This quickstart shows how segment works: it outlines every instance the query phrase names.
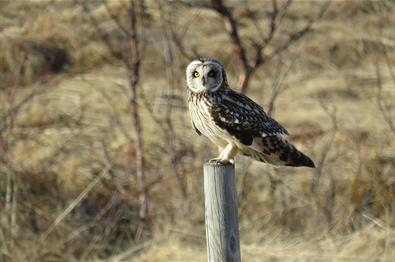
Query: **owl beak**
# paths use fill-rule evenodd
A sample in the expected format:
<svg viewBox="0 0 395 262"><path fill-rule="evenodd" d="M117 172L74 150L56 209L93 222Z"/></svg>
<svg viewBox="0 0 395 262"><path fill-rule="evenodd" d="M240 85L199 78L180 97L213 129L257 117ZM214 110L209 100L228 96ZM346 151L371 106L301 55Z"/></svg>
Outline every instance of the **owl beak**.
<svg viewBox="0 0 395 262"><path fill-rule="evenodd" d="M207 82L207 78L208 77L204 76L202 78L202 85L205 86Z"/></svg>

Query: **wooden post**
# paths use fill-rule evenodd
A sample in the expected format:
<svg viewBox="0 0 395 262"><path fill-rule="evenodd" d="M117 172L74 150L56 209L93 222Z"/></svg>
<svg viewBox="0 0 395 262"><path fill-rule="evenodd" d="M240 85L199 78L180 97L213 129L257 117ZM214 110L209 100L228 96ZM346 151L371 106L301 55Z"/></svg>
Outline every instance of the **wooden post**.
<svg viewBox="0 0 395 262"><path fill-rule="evenodd" d="M237 201L234 166L230 164L225 165L214 163L205 163L204 168L204 181L205 211L206 236L208 259L209 262L240 262L240 250L239 237L238 220Z"/></svg>

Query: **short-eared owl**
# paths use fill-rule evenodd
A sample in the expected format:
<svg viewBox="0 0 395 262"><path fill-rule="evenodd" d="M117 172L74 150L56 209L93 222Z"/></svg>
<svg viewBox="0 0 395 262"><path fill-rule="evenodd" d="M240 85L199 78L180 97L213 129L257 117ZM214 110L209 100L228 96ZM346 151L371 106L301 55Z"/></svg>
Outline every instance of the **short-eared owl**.
<svg viewBox="0 0 395 262"><path fill-rule="evenodd" d="M268 116L261 107L245 95L236 92L229 88L224 68L221 63L215 60L207 59L193 60L187 67L186 75L188 90L188 104L193 126L199 135L203 134L219 147L221 153L217 158L210 160L223 163L232 162L237 152L263 162L275 165L315 167L313 161L308 157L286 141L287 130L276 121Z"/></svg>

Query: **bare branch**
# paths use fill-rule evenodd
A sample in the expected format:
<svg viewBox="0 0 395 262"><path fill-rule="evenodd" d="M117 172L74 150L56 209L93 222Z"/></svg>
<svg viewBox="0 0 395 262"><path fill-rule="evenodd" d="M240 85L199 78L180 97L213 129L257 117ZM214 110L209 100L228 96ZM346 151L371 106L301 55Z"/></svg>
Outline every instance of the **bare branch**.
<svg viewBox="0 0 395 262"><path fill-rule="evenodd" d="M380 111L385 121L389 127L392 133L395 134L395 124L391 115L391 104L387 103L383 94L382 82L382 78L380 70L380 67L378 63L376 63L375 68L377 80L377 86L378 92L376 97L377 99L377 103Z"/></svg>
<svg viewBox="0 0 395 262"><path fill-rule="evenodd" d="M242 91L246 89L245 86L247 87L250 76L252 70L248 62L245 49L243 45L239 36L238 29L234 18L229 9L224 5L222 0L210 0L210 5L217 13L221 15L224 21L225 27L228 33L234 50L241 66L242 71L239 76L238 85L238 89Z"/></svg>
<svg viewBox="0 0 395 262"><path fill-rule="evenodd" d="M97 183L101 181L101 179L107 176L109 171L112 167L105 167L101 173L100 175L96 176L74 200L69 204L67 208L62 211L52 223L45 233L41 236L41 241L45 240L52 231L66 218L75 207L79 205L89 192L94 188Z"/></svg>
<svg viewBox="0 0 395 262"><path fill-rule="evenodd" d="M175 141L176 141L176 137L173 124L171 118L173 108L172 103L168 103L166 107L165 115L165 119L166 127L164 131L168 142L168 148L172 165L179 185L182 196L185 198L187 197L186 185L185 185L182 173L180 172L179 163L179 156L177 155ZM166 77L168 82L167 95L171 95L171 87L175 87L174 74L174 57L171 45L170 33L168 31L169 26L168 25L163 8L160 1L158 1L160 16L161 33L163 41L162 42L162 46L164 61L166 65Z"/></svg>
<svg viewBox="0 0 395 262"><path fill-rule="evenodd" d="M314 171L315 174L312 179L310 186L310 192L315 193L316 188L318 185L323 172L323 169L327 160L328 156L329 153L333 145L337 132L338 128L336 112L336 108L334 107L331 109L323 102L321 98L318 99L321 107L324 111L329 117L332 123L332 132L331 136L329 140L324 146L321 152L320 158L317 163L317 167Z"/></svg>
<svg viewBox="0 0 395 262"><path fill-rule="evenodd" d="M271 95L268 105L267 110L267 114L271 117L273 113L275 108L275 103L279 95L288 88L287 86L283 85L283 83L290 71L296 59L296 55L287 67L284 73L282 73L282 68L281 59L279 59L276 69L276 74L273 80Z"/></svg>
<svg viewBox="0 0 395 262"><path fill-rule="evenodd" d="M145 219L148 214L148 194L145 188L144 165L143 143L142 134L142 128L140 120L140 116L138 108L137 97L137 86L139 79L140 62L140 58L138 46L138 42L136 24L136 15L135 2L134 0L130 0L130 7L129 11L130 15L130 55L131 61L129 73L130 87L131 94L130 97L130 102L132 117L132 123L135 133L134 147L136 155L136 171L138 182L138 186L140 189L139 197L140 203L140 213L139 211L140 218Z"/></svg>
<svg viewBox="0 0 395 262"><path fill-rule="evenodd" d="M288 8L292 3L293 0L288 0L281 5L279 9L277 6L277 2L276 0L272 0L272 9L270 22L269 27L269 32L267 37L263 39L263 44L266 45L271 41L278 27Z"/></svg>
<svg viewBox="0 0 395 262"><path fill-rule="evenodd" d="M257 68L275 56L286 50L294 43L300 39L308 33L315 21L321 18L329 6L330 0L326 1L316 18L310 19L307 25L302 29L290 35L288 41L281 45L268 55L263 54L264 49L266 48L273 39L278 28L289 7L292 3L292 0L287 0L279 7L276 0L272 0L272 10L270 14L270 21L267 35L265 37L255 17L250 17L250 18L256 29L260 38L260 41L253 41L253 49L254 55L251 61L248 61L247 54L247 50L239 36L237 23L230 10L224 5L222 0L210 0L210 6L223 18L226 30L229 36L236 56L241 67L241 71L237 86L239 90L243 93L247 90L250 78Z"/></svg>
<svg viewBox="0 0 395 262"><path fill-rule="evenodd" d="M252 21L260 35L262 43L255 42L254 45L255 55L253 61L252 67L254 71L262 64L268 60L262 55L263 51L268 45L272 40L277 30L288 8L291 4L293 0L289 0L285 2L278 8L276 0L272 0L272 10L270 18L269 29L268 28L269 33L265 38L262 33L255 18L251 18Z"/></svg>
<svg viewBox="0 0 395 262"><path fill-rule="evenodd" d="M331 0L327 0L322 6L318 14L315 18L310 19L306 25L300 30L291 34L288 39L288 41L274 50L271 54L267 55L265 59L268 60L276 55L285 51L293 44L299 40L308 33L311 29L314 23L323 17L323 16L327 10L331 2Z"/></svg>
<svg viewBox="0 0 395 262"><path fill-rule="evenodd" d="M110 52L111 55L115 58L119 59L127 66L129 66L129 62L128 58L123 56L121 51L117 50L113 45L110 40L109 34L105 32L100 28L99 23L99 21L95 18L88 6L86 1L82 1L82 6L85 13L88 17L95 28L97 33L99 34L100 38ZM121 27L120 30L122 30Z"/></svg>
<svg viewBox="0 0 395 262"><path fill-rule="evenodd" d="M195 15L191 20L185 27L185 28L181 30L178 27L177 30L174 30L174 26L170 25L168 27L173 44L174 43L181 55L190 60L196 59L196 57L201 57L201 55L197 53L195 49L192 48L191 52L193 53L191 54L189 53L185 47L183 41L184 38L187 37L187 34L190 28L194 23L195 20L197 20L197 16ZM181 31L181 33L176 34L178 33L177 32Z"/></svg>
<svg viewBox="0 0 395 262"><path fill-rule="evenodd" d="M129 31L121 23L117 17L112 11L108 5L108 4L107 0L103 0L104 4L104 6L107 12L112 20L117 26L120 31L124 33L125 36L127 36L129 35Z"/></svg>

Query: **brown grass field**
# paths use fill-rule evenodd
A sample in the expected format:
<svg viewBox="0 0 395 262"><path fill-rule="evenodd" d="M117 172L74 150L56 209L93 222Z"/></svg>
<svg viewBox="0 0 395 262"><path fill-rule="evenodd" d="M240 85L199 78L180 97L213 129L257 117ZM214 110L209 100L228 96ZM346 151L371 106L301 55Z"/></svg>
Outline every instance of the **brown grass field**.
<svg viewBox="0 0 395 262"><path fill-rule="evenodd" d="M236 85L240 68L221 17L202 0L188 1L147 0L138 2L137 28L141 58L140 78L138 84L138 109L141 117L145 166L145 187L148 193L149 213L146 219L139 218L139 187L136 176L134 141L136 137L130 114L128 71L125 63L129 42L123 31L129 28L129 1L34 1L0 1L0 261L207 261L205 239L202 164L218 152L204 137L197 136L191 126L185 99L186 93L184 71L192 56L215 57L225 65L231 87ZM395 1L333 0L321 18L315 20L308 32L282 52L261 65L252 76L247 93L266 109L272 104L272 115L291 132L290 140L314 159L318 168L275 168L238 156L236 166L242 261L395 261ZM267 31L272 1L228 0L224 4L231 8L249 59L253 57L253 42L259 38L259 30ZM264 54L269 54L284 42L291 33L299 30L317 14L324 2L295 0L285 14L273 38L264 50Z"/></svg>

